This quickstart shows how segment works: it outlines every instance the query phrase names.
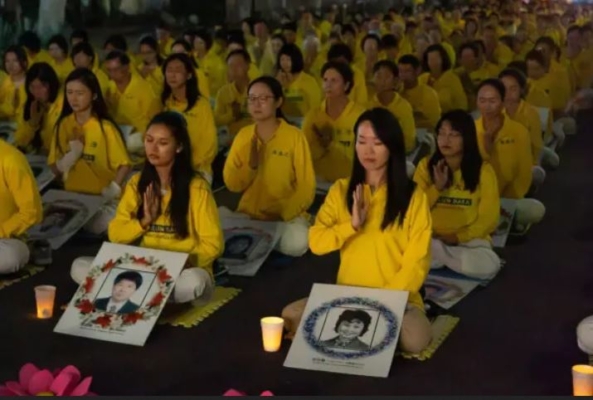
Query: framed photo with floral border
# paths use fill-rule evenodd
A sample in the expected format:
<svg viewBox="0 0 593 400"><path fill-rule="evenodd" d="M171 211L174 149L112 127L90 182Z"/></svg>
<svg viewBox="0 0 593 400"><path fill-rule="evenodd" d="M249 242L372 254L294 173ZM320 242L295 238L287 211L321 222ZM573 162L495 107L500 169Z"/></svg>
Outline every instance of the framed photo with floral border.
<svg viewBox="0 0 593 400"><path fill-rule="evenodd" d="M284 367L377 377L387 377L389 373L394 356L408 299L408 292L336 285L314 284L301 321L285 362Z"/></svg>
<svg viewBox="0 0 593 400"><path fill-rule="evenodd" d="M175 283L187 261L188 254L172 252L115 244L105 242L101 247L84 282L79 287L54 330L54 332L95 339L139 346L144 345L160 314L173 290Z"/></svg>

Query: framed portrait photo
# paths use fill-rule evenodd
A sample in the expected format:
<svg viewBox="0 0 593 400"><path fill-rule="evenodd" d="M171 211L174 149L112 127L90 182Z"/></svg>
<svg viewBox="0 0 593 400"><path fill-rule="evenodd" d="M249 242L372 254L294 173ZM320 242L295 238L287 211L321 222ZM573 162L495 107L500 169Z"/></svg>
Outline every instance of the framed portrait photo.
<svg viewBox="0 0 593 400"><path fill-rule="evenodd" d="M286 367L374 377L388 377L397 345L409 292L335 285L315 284L308 299L304 314L285 362Z"/></svg>
<svg viewBox="0 0 593 400"><path fill-rule="evenodd" d="M144 345L169 297L180 274L188 258L187 254L120 245L105 242L99 251L85 280L79 287L54 330L55 332L94 339L139 346Z"/></svg>

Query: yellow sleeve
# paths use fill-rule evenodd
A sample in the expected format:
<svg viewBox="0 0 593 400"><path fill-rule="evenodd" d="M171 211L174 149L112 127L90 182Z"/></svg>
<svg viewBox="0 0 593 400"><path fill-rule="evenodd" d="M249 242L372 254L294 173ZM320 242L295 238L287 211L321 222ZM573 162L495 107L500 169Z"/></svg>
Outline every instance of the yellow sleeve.
<svg viewBox="0 0 593 400"><path fill-rule="evenodd" d="M205 98L201 98L198 102L198 106L196 110L197 117L193 121L195 128L199 135L198 142L194 142L198 150L194 152L194 167L200 170L210 173L211 169L211 165L217 155L218 149L218 141L217 130L215 125L214 118L209 102ZM191 123L189 120L187 124Z"/></svg>
<svg viewBox="0 0 593 400"><path fill-rule="evenodd" d="M34 137L37 130L42 128L37 128L33 127L30 123L30 121L24 121L22 114L17 124L17 129L15 133L13 146L17 147L24 148L30 144Z"/></svg>
<svg viewBox="0 0 593 400"><path fill-rule="evenodd" d="M543 133L540 119L538 113L536 109L530 106L528 112L527 118L529 119L529 133L531 145L532 163L534 165L538 165L539 163L540 154L543 148Z"/></svg>
<svg viewBox="0 0 593 400"><path fill-rule="evenodd" d="M319 143L313 129L314 129L316 116L316 110L311 110L305 117L303 124L303 132L305 136L309 145L312 160L316 161L322 158L326 151Z"/></svg>
<svg viewBox="0 0 593 400"><path fill-rule="evenodd" d="M515 156L519 163L515 178L510 185L501 196L502 197L514 199L523 199L530 187L532 182L532 168L531 145L529 139L529 135L526 129L521 126L523 129L518 131Z"/></svg>
<svg viewBox="0 0 593 400"><path fill-rule="evenodd" d="M309 246L313 254L322 255L341 249L347 241L358 233L353 229L350 217L345 221L340 221L339 216L339 210L344 205L346 192L348 184L346 180L338 180L330 189L316 217L314 225L309 230Z"/></svg>
<svg viewBox="0 0 593 400"><path fill-rule="evenodd" d="M416 170L413 178L416 183L427 195L428 203L431 208L435 205L439 197L439 192L436 188L433 182L430 174L428 168L428 162L430 158L426 157L420 161Z"/></svg>
<svg viewBox="0 0 593 400"><path fill-rule="evenodd" d="M453 109L461 109L467 112L468 108L468 104L467 97L464 90L460 80L456 74L452 73L450 75L450 81L451 98L453 105Z"/></svg>
<svg viewBox="0 0 593 400"><path fill-rule="evenodd" d="M364 75L359 69L355 69L356 72L354 76L354 86L349 96L350 99L356 103L364 107L368 100L368 93L366 85L366 80Z"/></svg>
<svg viewBox="0 0 593 400"><path fill-rule="evenodd" d="M205 98L208 99L210 98L210 84L208 79L203 69L197 69L197 73L196 73L198 81L198 86L200 94Z"/></svg>
<svg viewBox="0 0 593 400"><path fill-rule="evenodd" d="M4 175L7 180L6 182L8 189L12 194L18 207L18 212L5 221L0 226L0 239L4 239L19 236L25 233L28 229L42 220L43 214L43 207L37 184L30 167L25 158L19 154L19 157L13 157L3 164L5 169Z"/></svg>
<svg viewBox="0 0 593 400"><path fill-rule="evenodd" d="M203 268L207 268L223 253L224 247L224 241L223 232L220 223L218 210L213 196L210 190L202 186L196 188L192 187L190 204L192 217L191 223L194 233L197 237L197 241L191 253L197 255L198 263L198 267Z"/></svg>
<svg viewBox="0 0 593 400"><path fill-rule="evenodd" d="M291 197L282 208L282 217L284 221L289 221L306 212L313 202L315 195L316 187L315 174L308 144L306 138L299 131L299 139L295 144L293 166L295 173L295 181L293 184L296 190Z"/></svg>
<svg viewBox="0 0 593 400"><path fill-rule="evenodd" d="M249 161L251 146L250 138L248 132L245 127L237 135L231 146L228 156L223 169L223 179L228 189L232 192L240 193L246 190L252 183L258 171L252 169L249 165Z"/></svg>
<svg viewBox="0 0 593 400"><path fill-rule="evenodd" d="M392 281L388 283L386 287L390 289L406 291L413 293L417 293L423 284L428 274L430 268L431 254L430 250L432 234L432 222L430 209L425 193L420 189L416 189L409 206L406 216L408 222L404 222L404 226L408 225L408 232L401 232L408 235L408 244L403 252L402 264L399 272L395 274Z"/></svg>
<svg viewBox="0 0 593 400"><path fill-rule="evenodd" d="M233 112L231 106L233 100L230 95L230 91L227 91L224 85L219 91L216 98L214 114L215 120L217 126L225 126L230 124L234 121Z"/></svg>
<svg viewBox="0 0 593 400"><path fill-rule="evenodd" d="M138 188L139 174L136 174L125 187L124 192L119 202L114 219L109 223L108 230L108 236L110 241L114 243L125 244L129 244L134 242L142 236L145 232L136 216L138 208Z"/></svg>
<svg viewBox="0 0 593 400"><path fill-rule="evenodd" d="M496 230L498 224L500 212L500 198L496 175L491 165L485 162L482 166L479 185L480 195L480 199L478 207L478 216L475 222L461 231L457 232L457 236L460 243L465 243L475 239L482 239L487 237Z"/></svg>
<svg viewBox="0 0 593 400"><path fill-rule="evenodd" d="M111 122L102 121L103 128L105 133L106 143L109 165L112 170L116 170L122 166L127 166L131 164L129 157L120 132Z"/></svg>

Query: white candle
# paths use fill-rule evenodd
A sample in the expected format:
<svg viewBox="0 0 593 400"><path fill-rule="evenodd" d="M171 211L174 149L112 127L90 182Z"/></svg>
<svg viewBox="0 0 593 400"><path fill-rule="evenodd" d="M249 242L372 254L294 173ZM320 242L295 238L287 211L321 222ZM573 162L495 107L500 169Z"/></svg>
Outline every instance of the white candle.
<svg viewBox="0 0 593 400"><path fill-rule="evenodd" d="M284 325L284 319L277 317L266 317L261 319L261 324L263 344L264 350L267 352L275 352L279 350L281 345L283 333Z"/></svg>
<svg viewBox="0 0 593 400"><path fill-rule="evenodd" d="M573 396L593 396L593 366L587 365L576 365L572 367L573 383Z"/></svg>
<svg viewBox="0 0 593 400"><path fill-rule="evenodd" d="M37 309L37 319L50 319L53 315L56 287L54 286L44 285L42 286L38 286L34 288L35 292L36 303Z"/></svg>

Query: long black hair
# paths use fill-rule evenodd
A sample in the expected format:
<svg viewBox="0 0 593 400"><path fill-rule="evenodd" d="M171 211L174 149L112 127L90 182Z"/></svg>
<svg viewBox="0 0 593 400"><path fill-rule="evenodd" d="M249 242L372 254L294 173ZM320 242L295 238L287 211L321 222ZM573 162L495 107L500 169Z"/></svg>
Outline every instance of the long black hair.
<svg viewBox="0 0 593 400"><path fill-rule="evenodd" d="M67 99L67 84L73 81L79 81L91 91L92 99L91 105L92 111L92 115L98 119L101 129L104 135L103 124L104 120L110 122L119 133L123 140L123 135L117 124L112 119L109 114L107 105L102 94L98 79L93 72L85 68L76 68L68 76L64 84L64 98L62 110L59 118L56 123L54 131L56 135L60 135L60 126L63 120L73 113L72 108ZM65 153L61 147L61 141L56 137L57 146L61 153Z"/></svg>
<svg viewBox="0 0 593 400"><path fill-rule="evenodd" d="M247 93L249 93L250 89L256 84L260 83L266 85L271 91L275 101L277 101L280 99L285 100L283 88L279 81L273 77L267 76L263 76L256 79L251 82L248 87ZM276 109L276 118L286 119L282 111L281 106Z"/></svg>
<svg viewBox="0 0 593 400"><path fill-rule="evenodd" d="M473 119L469 113L459 109L447 112L441 118L437 124L436 129L437 135L444 122L448 122L452 129L460 133L463 141L463 152L461 164L461 172L464 184L464 189L473 193L479 184L481 169L483 160L478 147L476 127ZM432 180L434 183L434 173L433 168L444 157L437 145L435 153L430 158L428 162L428 168ZM449 178L453 177L451 171Z"/></svg>
<svg viewBox="0 0 593 400"><path fill-rule="evenodd" d="M363 113L358 119L354 127L355 136L358 129L363 122L370 122L377 137L389 151L389 156L386 167L387 171L387 196L381 228L384 230L397 222L401 228L415 188L415 183L408 178L406 166L406 156L403 131L396 117L389 111L383 108L374 108ZM366 172L354 149L353 167L346 196L346 201L351 214L353 209L353 194L359 184L365 184Z"/></svg>
<svg viewBox="0 0 593 400"><path fill-rule="evenodd" d="M187 73L190 74L190 78L186 81L185 86L187 105L185 112L191 110L195 105L199 99L200 95L196 73L189 55L181 53L170 54L162 65L162 72L165 77L164 82L164 88L161 95L161 99L163 106L172 94L171 88L166 79L166 69L170 62L177 60L184 64Z"/></svg>
<svg viewBox="0 0 593 400"><path fill-rule="evenodd" d="M192 151L186 119L181 114L171 111L166 111L155 115L148 126L148 130L153 125L164 125L171 133L180 149L176 154L170 174L170 182L171 198L167 210L164 210L165 215L169 217L177 238L183 239L189 236L188 216L190 201L190 188L192 180L197 176L192 166ZM151 183L160 204L161 194L161 182L156 169L150 162L146 161L143 166L138 183L138 208L136 214L137 219L141 220L144 216L144 194Z"/></svg>

